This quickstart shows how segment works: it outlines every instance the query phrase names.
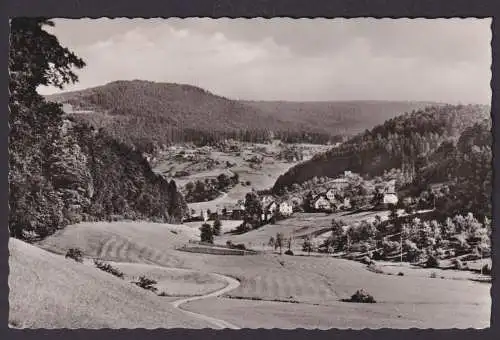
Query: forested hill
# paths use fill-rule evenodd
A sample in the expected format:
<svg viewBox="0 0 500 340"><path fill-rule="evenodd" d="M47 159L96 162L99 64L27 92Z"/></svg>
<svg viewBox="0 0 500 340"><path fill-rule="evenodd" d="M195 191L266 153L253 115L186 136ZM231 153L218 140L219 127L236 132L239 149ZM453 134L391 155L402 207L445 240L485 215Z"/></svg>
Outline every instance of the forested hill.
<svg viewBox="0 0 500 340"><path fill-rule="evenodd" d="M417 178L417 170L429 162L430 158L439 147L444 147L443 142L449 142L453 148L462 132L475 123L490 118L490 107L479 105L446 105L430 107L390 119L383 124L377 126L370 131L359 134L342 145L323 154L317 155L309 161L299 164L278 178L273 189L278 192L294 183L301 183L314 177L335 177L347 170L370 176L377 176L383 174L384 170L403 168L407 174L410 182Z"/></svg>
<svg viewBox="0 0 500 340"><path fill-rule="evenodd" d="M117 81L101 86L80 91L63 93L46 97L49 101L71 104L75 116L88 122L98 128L104 127L112 136L124 142L138 146L146 146L150 143L165 144L182 141L192 141L204 144L228 137L251 142L262 142L270 139L271 133L285 141L294 142L313 142L322 143L339 141L341 135L353 135L361 128L367 128L394 116L399 112L409 111L423 107L426 103L398 102L336 102L298 103L254 102L233 100L218 96L200 88L188 85L136 80L132 81Z"/></svg>
<svg viewBox="0 0 500 340"><path fill-rule="evenodd" d="M142 219L151 219L159 221L179 221L187 211L187 206L173 181L169 182L154 173L140 152L115 140L104 131L97 131L84 124L64 118L64 113L59 105L47 101L35 91L38 85L62 86L78 78L70 69L84 67L84 62L68 50L59 45L57 39L42 28L53 24L50 20L35 18L16 18L11 21L11 42L9 54L10 89L9 106L9 228L11 236L29 240L47 236L69 224L87 221L121 218Z"/></svg>
<svg viewBox="0 0 500 340"><path fill-rule="evenodd" d="M243 101L244 104L255 107L264 112L274 117L280 118L289 122L294 122L305 130L329 131L334 134L343 135L355 135L382 123L388 119L398 116L402 113L420 109L433 105L437 105L437 103L426 102L394 101L377 101L360 100L356 101L328 101L306 102L270 101Z"/></svg>

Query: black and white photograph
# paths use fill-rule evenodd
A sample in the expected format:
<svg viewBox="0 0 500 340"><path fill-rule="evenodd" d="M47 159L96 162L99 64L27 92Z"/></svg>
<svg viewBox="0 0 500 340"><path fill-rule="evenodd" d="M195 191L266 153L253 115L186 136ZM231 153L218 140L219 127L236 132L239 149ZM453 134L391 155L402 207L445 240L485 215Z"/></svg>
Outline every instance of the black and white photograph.
<svg viewBox="0 0 500 340"><path fill-rule="evenodd" d="M492 127L491 110L492 20L488 18L338 18L328 19L96 18L66 19L60 18L14 17L10 21L8 69L9 73L9 202L9 327L17 329L171 329L176 328L199 329L484 329L490 327L492 267Z"/></svg>

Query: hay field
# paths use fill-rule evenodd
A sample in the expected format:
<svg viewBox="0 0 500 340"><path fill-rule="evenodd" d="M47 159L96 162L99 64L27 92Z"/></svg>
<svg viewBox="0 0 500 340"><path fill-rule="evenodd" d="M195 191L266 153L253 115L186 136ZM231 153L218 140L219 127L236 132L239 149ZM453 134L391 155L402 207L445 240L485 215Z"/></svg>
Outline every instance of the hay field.
<svg viewBox="0 0 500 340"><path fill-rule="evenodd" d="M289 256L272 254L241 256L208 255L175 251L174 246L188 237L170 232L170 226L142 223L97 223L93 226L76 225L66 229L44 241L43 247L61 251L66 247L78 244L86 254L103 255L105 260L155 264L160 266L177 267L227 275L238 279L241 285L234 290L227 292L227 296L249 299L296 301L301 303L280 303L284 311L281 315L275 307L249 308L244 315L236 313L241 308L255 305L255 301L243 300L219 299L214 306L219 306L210 315L244 327L263 318L277 320L273 313L279 313L286 321L278 321L284 324L301 325L296 316L309 314L311 319L324 320L327 316L322 316L325 310L310 304L319 304L327 308L337 308L330 321L318 321L327 327L335 320L335 316L344 313L346 319L353 308L360 308L358 327L371 327L374 315L384 315L376 325L380 327L386 319L389 328L395 308L406 313L392 320L394 327L400 326L406 328L421 324L432 324L436 318L433 312L454 311L442 316L442 325L455 323L458 328L477 327L489 324L491 300L489 291L491 284L468 281L425 277L384 275L369 272L362 263L328 257ZM340 299L347 298L360 288L367 290L379 302L374 306L355 307L348 303L339 303ZM212 306L210 299L194 302L192 311L200 312ZM339 323L339 327L351 327L349 323ZM226 315L234 307L233 315L226 319ZM470 312L475 315L469 320ZM278 322L275 327L282 327Z"/></svg>
<svg viewBox="0 0 500 340"><path fill-rule="evenodd" d="M138 328L179 327L200 328L209 327L207 323L190 318L163 301L157 295L97 269L48 252L18 240L10 238L9 243L10 259L9 257L10 273L8 280L10 289L9 300L10 307L9 324L17 328Z"/></svg>

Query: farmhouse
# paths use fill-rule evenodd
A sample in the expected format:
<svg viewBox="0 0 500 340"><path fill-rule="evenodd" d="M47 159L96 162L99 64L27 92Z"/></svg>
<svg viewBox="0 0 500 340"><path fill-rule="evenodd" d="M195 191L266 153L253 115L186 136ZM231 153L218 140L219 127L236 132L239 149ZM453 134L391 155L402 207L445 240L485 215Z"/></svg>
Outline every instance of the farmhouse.
<svg viewBox="0 0 500 340"><path fill-rule="evenodd" d="M293 205L285 201L279 204L279 211L282 216L290 216L293 212Z"/></svg>
<svg viewBox="0 0 500 340"><path fill-rule="evenodd" d="M383 204L394 204L394 205L398 203L398 199L397 195L393 192L385 192L383 196Z"/></svg>
<svg viewBox="0 0 500 340"><path fill-rule="evenodd" d="M314 201L313 205L314 209L319 210L326 210L331 209L331 204L329 200L323 195L319 195Z"/></svg>
<svg viewBox="0 0 500 340"><path fill-rule="evenodd" d="M329 189L326 193L325 195L328 200L333 203L334 202L336 201L336 194L338 193L337 190L331 189Z"/></svg>
<svg viewBox="0 0 500 340"><path fill-rule="evenodd" d="M274 201L273 201L267 205L264 210L265 213L269 213L271 214L275 213L278 208L278 204Z"/></svg>

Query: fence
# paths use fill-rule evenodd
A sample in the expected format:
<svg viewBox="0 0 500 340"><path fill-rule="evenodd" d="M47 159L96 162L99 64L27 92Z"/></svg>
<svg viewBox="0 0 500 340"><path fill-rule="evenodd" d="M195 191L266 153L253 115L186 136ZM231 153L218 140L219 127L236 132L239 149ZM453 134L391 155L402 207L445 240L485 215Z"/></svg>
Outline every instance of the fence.
<svg viewBox="0 0 500 340"><path fill-rule="evenodd" d="M197 246L184 246L180 248L177 248L177 250L195 253L199 253L217 255L240 255L238 256L251 255L255 253L251 252L237 249L219 248L213 247Z"/></svg>

